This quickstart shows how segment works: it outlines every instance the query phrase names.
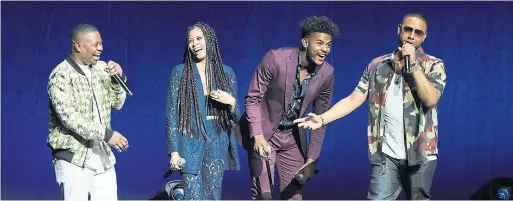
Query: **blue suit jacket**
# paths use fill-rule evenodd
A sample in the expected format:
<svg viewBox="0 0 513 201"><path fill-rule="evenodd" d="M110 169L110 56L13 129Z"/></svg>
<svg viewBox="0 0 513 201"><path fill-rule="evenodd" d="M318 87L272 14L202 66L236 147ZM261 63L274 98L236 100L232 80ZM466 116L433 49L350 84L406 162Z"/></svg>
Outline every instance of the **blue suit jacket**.
<svg viewBox="0 0 513 201"><path fill-rule="evenodd" d="M187 161L181 171L182 173L199 174L204 156L206 143L209 142L205 139L190 138L179 133L177 124L178 116L178 109L177 105L179 88L184 68L183 64L180 64L173 69L170 80L167 97L166 110L166 128L168 151L168 155L172 152L178 152L180 156ZM228 150L225 162L225 170L240 170L240 166L234 129L229 134L224 132L220 135L229 135ZM206 116L207 112L207 109L205 105L205 96L202 85L200 75L196 67L194 69L194 74L196 86L198 90L198 97L200 113L204 122L207 122ZM224 65L225 74L228 78L232 89L228 91L237 101L237 86L236 77L231 67ZM240 115L239 103L236 107L234 111L236 117L232 125L235 125ZM196 125L194 114L192 111L191 125ZM216 131L207 127L207 133L215 133ZM198 133L196 126L192 126L192 132ZM219 152L224 150L215 150Z"/></svg>

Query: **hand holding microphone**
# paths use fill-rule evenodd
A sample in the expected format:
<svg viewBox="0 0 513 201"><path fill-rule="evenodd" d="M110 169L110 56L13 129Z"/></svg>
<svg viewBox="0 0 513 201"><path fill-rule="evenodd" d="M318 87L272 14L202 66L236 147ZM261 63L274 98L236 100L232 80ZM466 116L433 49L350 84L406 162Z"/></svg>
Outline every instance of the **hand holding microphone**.
<svg viewBox="0 0 513 201"><path fill-rule="evenodd" d="M116 81L117 83L121 85L124 90L126 91L129 96L132 96L133 94L128 88L128 87L125 82L126 80L121 79L121 77L125 77L123 75L123 71L120 65L117 63L113 61L109 61L107 64L107 70Z"/></svg>
<svg viewBox="0 0 513 201"><path fill-rule="evenodd" d="M401 51L401 55L404 57L404 64L405 64L401 71L404 73L410 73L411 71L411 63L416 61L416 50L414 45L409 43L405 43L402 47L399 48L399 51Z"/></svg>
<svg viewBox="0 0 513 201"><path fill-rule="evenodd" d="M110 61L107 62L107 71L112 75L122 75L123 73L123 71L121 67L118 63L115 62L110 60Z"/></svg>
<svg viewBox="0 0 513 201"><path fill-rule="evenodd" d="M185 165L185 159L181 158L178 152L173 152L171 153L170 164L170 169L181 169L183 165L184 163Z"/></svg>
<svg viewBox="0 0 513 201"><path fill-rule="evenodd" d="M301 167L295 175L295 180L301 184L304 185L307 181L311 180L314 176L320 172L321 171L315 168L315 167L317 160L314 160L308 159L306 164Z"/></svg>
<svg viewBox="0 0 513 201"><path fill-rule="evenodd" d="M168 177L174 173L175 172L181 169L185 163L185 159L184 158L180 158L175 166L167 171L164 175L163 177L164 179Z"/></svg>
<svg viewBox="0 0 513 201"><path fill-rule="evenodd" d="M168 177L176 171L182 169L186 162L186 160L185 159L180 157L178 153L179 152L175 152L171 153L170 165L170 169L165 173L164 178L166 178Z"/></svg>
<svg viewBox="0 0 513 201"><path fill-rule="evenodd" d="M319 169L316 169L313 171L313 175L311 174L306 174L303 172L298 173L295 177L295 178L299 183L304 184L304 183L314 177L312 176L314 175L315 175L319 173L320 171ZM304 177L309 177L307 178Z"/></svg>

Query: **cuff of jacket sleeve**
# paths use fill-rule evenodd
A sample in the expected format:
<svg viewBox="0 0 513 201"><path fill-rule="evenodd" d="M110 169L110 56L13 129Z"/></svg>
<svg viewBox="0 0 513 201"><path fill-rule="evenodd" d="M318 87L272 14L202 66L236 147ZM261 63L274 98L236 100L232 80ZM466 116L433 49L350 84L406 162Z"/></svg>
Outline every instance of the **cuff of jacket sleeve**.
<svg viewBox="0 0 513 201"><path fill-rule="evenodd" d="M168 154L170 156L172 152L178 152L178 147L177 143L170 143L167 148Z"/></svg>
<svg viewBox="0 0 513 201"><path fill-rule="evenodd" d="M264 134L263 131L261 123L250 123L250 136L253 137L257 135L262 135Z"/></svg>
<svg viewBox="0 0 513 201"><path fill-rule="evenodd" d="M175 146L171 145L170 147L169 145L168 152L169 157L171 154L171 153L176 152L178 152L177 146Z"/></svg>
<svg viewBox="0 0 513 201"><path fill-rule="evenodd" d="M104 141L107 142L110 140L114 132L113 130L106 128L104 137Z"/></svg>
<svg viewBox="0 0 513 201"><path fill-rule="evenodd" d="M308 158L315 160L317 160L319 156L320 152L320 147L311 147L309 151L308 152Z"/></svg>

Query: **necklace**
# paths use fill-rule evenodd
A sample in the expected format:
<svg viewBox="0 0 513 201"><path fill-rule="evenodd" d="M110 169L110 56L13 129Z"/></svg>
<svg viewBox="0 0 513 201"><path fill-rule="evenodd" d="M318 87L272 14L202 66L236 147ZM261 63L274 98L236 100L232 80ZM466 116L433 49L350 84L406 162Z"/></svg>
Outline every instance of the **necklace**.
<svg viewBox="0 0 513 201"><path fill-rule="evenodd" d="M399 84L399 83L401 79L401 75L399 74L395 74L396 76L395 83L396 85Z"/></svg>

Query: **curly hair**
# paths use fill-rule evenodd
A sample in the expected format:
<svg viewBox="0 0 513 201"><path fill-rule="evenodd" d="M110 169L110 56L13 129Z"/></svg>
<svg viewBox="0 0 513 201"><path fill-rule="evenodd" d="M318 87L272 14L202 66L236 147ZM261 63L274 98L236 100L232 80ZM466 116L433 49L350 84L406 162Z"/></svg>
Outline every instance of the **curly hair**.
<svg viewBox="0 0 513 201"><path fill-rule="evenodd" d="M330 35L334 37L339 35L339 31L338 26L331 21L331 20L324 16L312 16L314 17L309 17L303 20L300 25L301 25L302 37L303 38L310 36L311 34L316 32L320 33L324 33Z"/></svg>
<svg viewBox="0 0 513 201"><path fill-rule="evenodd" d="M194 72L196 66L194 63L194 57L188 47L189 34L192 29L196 28L200 28L206 40L206 76L207 88L209 91L216 90L229 91L230 88L227 76L224 71L224 66L221 57L215 32L211 27L203 23L197 23L187 29L185 53L183 59L184 71L180 82L180 86L178 94L178 108L179 114L177 119L178 123L179 132L192 138L194 134L192 131L191 118L195 117L196 127L198 130L197 135L198 139L202 135L206 137L206 130L202 120L202 115L199 110L199 105L204 103L199 103L198 98L198 90L204 90L196 88ZM230 112L226 109L215 107L213 102L207 100L207 111L208 115L216 116L214 123L217 133L223 130L227 131L232 129L230 122Z"/></svg>

